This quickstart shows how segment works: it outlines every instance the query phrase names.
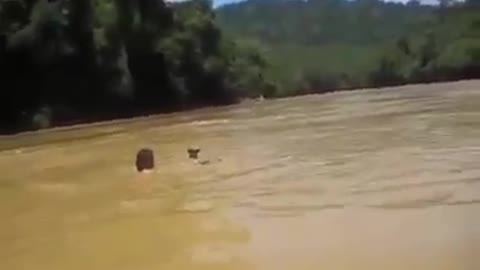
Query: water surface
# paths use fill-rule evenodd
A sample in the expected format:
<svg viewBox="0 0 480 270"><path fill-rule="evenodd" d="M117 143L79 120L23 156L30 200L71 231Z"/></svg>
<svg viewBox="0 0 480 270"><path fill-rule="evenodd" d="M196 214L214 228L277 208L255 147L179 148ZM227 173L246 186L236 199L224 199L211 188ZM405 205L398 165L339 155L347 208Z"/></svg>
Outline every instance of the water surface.
<svg viewBox="0 0 480 270"><path fill-rule="evenodd" d="M480 268L480 81L462 82L300 97L132 120L40 132L0 138L0 242L0 269L17 270L57 270L242 269L369 269L476 270ZM157 169L149 174L136 174L133 164L136 151L146 145L156 152ZM202 148L201 158L211 162L205 165L196 164L187 159L187 148L193 144Z"/></svg>

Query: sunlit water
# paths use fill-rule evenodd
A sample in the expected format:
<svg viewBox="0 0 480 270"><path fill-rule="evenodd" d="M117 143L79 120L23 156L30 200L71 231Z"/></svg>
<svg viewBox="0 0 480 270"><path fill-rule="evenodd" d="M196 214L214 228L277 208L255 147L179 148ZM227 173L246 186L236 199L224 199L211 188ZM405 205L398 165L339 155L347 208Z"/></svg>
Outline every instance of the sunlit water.
<svg viewBox="0 0 480 270"><path fill-rule="evenodd" d="M479 270L480 263L480 81L466 82L311 96L176 114L160 117L29 134L0 138L0 219L0 270L47 270L254 269L360 269ZM156 170L149 174L137 174L134 168L135 151L144 146L151 147L156 153ZM205 165L187 159L187 148L193 145L201 147L201 159L211 161Z"/></svg>

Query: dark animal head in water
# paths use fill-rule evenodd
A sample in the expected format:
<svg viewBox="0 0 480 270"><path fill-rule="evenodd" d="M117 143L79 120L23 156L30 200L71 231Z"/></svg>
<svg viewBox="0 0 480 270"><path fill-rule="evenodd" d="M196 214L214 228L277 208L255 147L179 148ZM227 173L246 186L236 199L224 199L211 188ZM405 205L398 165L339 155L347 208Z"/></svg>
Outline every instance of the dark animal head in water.
<svg viewBox="0 0 480 270"><path fill-rule="evenodd" d="M188 151L189 158L193 159L197 159L198 157L199 151L200 153L200 148L196 147L190 147L189 149L188 147L187 153Z"/></svg>
<svg viewBox="0 0 480 270"><path fill-rule="evenodd" d="M154 168L154 154L152 150L147 148L142 148L142 149L138 151L136 158L136 167L138 172L141 172L145 170L150 170Z"/></svg>

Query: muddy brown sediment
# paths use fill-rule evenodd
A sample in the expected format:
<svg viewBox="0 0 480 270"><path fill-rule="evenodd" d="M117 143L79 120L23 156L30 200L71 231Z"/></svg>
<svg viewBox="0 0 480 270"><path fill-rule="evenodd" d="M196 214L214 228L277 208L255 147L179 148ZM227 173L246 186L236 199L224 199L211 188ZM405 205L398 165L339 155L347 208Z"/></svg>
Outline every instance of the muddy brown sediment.
<svg viewBox="0 0 480 270"><path fill-rule="evenodd" d="M71 270L224 269L267 269L398 270L411 269L434 270L480 270L480 167L480 80L450 83L408 86L396 88L306 96L154 117L145 119L19 135L0 139L0 162L0 269ZM161 159L150 174L140 175L132 169L132 154L145 145L157 149ZM186 147L198 144L208 151L208 157L221 157L221 162L213 162L207 166L198 166L186 157Z"/></svg>

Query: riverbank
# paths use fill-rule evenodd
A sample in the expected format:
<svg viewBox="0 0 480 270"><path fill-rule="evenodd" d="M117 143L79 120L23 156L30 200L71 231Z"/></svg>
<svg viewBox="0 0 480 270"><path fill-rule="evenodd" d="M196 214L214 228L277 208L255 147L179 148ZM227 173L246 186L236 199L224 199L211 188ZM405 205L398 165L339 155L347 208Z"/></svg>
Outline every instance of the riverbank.
<svg viewBox="0 0 480 270"><path fill-rule="evenodd" d="M136 119L150 119L163 116L167 117L181 113L192 113L215 107L224 107L253 104L267 100L274 100L307 96L356 91L362 91L376 89L380 90L397 89L401 89L407 87L411 87L435 84L448 84L466 81L474 81L479 79L472 79L470 80L462 80L446 82L435 82L427 83L409 84L394 86L387 86L371 88L353 88L324 90L319 92L303 93L292 95L265 98L261 95L254 98L246 98L240 99L236 102L222 105L217 105L193 106L162 111L158 110L131 112L122 116L118 113L114 114L110 113L111 117L105 116L92 116L84 118L71 119L67 121L56 122L51 119L45 119L49 124L42 128L33 129L33 124L24 125L24 128L18 128L14 130L0 130L0 138L15 135L20 135L34 133L39 134L45 131L53 130L62 131L81 128L87 126L92 127L99 125L122 123L127 123L131 121L136 121Z"/></svg>
<svg viewBox="0 0 480 270"><path fill-rule="evenodd" d="M421 84L412 84L400 86L393 86L377 88L365 88L350 90L338 91L334 91L321 94L312 94L297 96L268 99L263 100L255 99L245 99L237 104L228 105L222 106L197 108L183 111L126 118L94 122L86 122L73 125L57 126L35 131L24 131L16 134L8 135L0 135L0 151L12 149L18 147L24 147L30 145L61 142L67 138L66 140L87 140L92 138L113 135L119 132L123 130L115 127L117 126L128 126L134 128L139 128L146 127L154 123L164 125L181 124L177 122L180 119L185 122L193 121L202 119L202 115L209 111L222 110L241 107L245 108L266 102L272 102L293 99L307 99L313 96L326 95L343 95L352 92L375 91L400 91L412 89L417 89L420 91L427 90L431 91L438 88L445 89L462 87L466 85L477 85L480 92L480 80L464 80L463 81ZM24 143L26 141L33 142L28 144Z"/></svg>

